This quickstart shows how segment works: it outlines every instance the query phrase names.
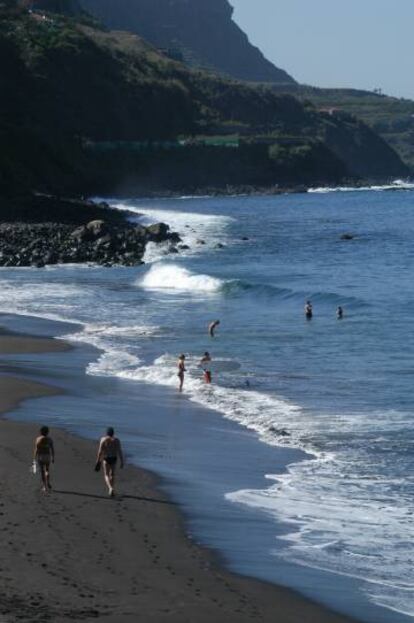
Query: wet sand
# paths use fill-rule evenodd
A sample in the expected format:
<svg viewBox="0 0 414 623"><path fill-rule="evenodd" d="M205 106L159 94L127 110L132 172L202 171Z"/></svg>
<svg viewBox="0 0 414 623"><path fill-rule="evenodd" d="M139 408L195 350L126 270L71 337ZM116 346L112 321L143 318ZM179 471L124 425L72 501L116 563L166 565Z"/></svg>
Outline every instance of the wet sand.
<svg viewBox="0 0 414 623"><path fill-rule="evenodd" d="M71 349L70 345L62 340L53 339L41 337L28 336L5 332L4 330L0 330L0 354L18 354L52 352L63 352Z"/></svg>
<svg viewBox="0 0 414 623"><path fill-rule="evenodd" d="M21 620L27 622L103 621L109 623L137 622L206 623L242 623L249 621L288 623L349 623L350 619L335 614L301 597L289 590L226 572L213 555L186 537L182 518L176 506L161 493L152 474L130 466L119 472L119 496L113 500L107 496L102 475L94 472L96 448L92 443L58 430L52 430L56 448L56 461L52 474L53 492L47 495L41 493L39 477L29 474L33 443L38 427L2 419L0 424L0 518L3 533L0 567L0 622L11 623ZM4 413L26 398L56 394L58 390L13 376L0 376L0 410ZM25 337L19 337L19 352L43 352L67 346L62 342L42 338L42 346ZM11 343L1 335L0 353L10 353ZM2 336L7 344L3 351Z"/></svg>

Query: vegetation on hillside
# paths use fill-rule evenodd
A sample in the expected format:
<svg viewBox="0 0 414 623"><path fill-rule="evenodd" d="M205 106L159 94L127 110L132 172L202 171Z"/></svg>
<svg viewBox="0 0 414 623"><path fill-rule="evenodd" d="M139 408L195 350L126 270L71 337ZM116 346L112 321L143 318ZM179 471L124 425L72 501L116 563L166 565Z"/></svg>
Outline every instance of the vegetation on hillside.
<svg viewBox="0 0 414 623"><path fill-rule="evenodd" d="M255 186L334 182L347 177L377 178L405 174L406 170L394 152L366 126L348 115L335 117L319 113L312 104L301 103L291 95L277 95L269 89L221 79L200 71L192 71L160 54L138 37L129 33L112 33L98 27L82 15L79 19L50 13L30 12L10 0L0 3L0 193L16 194L16 189L34 189L57 192L111 192L119 188L139 190L175 189L248 184ZM236 135L236 148L208 145L202 137Z"/></svg>
<svg viewBox="0 0 414 623"><path fill-rule="evenodd" d="M303 101L308 101L318 109L332 110L334 114L346 113L359 119L385 140L399 155L414 173L414 100L392 97L378 93L353 89L321 89L297 85L288 91ZM280 89L276 89L276 93L280 93Z"/></svg>

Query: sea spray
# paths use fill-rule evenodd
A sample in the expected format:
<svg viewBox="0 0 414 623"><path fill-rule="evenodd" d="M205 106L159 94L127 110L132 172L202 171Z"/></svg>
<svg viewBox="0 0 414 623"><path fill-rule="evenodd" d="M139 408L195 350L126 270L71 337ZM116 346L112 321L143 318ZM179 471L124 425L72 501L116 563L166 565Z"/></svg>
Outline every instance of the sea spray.
<svg viewBox="0 0 414 623"><path fill-rule="evenodd" d="M175 264L169 264L157 265L152 266L147 273L136 281L136 285L145 288L163 290L171 290L193 292L214 293L219 291L224 283L219 279L208 275L198 274L194 274L188 270Z"/></svg>

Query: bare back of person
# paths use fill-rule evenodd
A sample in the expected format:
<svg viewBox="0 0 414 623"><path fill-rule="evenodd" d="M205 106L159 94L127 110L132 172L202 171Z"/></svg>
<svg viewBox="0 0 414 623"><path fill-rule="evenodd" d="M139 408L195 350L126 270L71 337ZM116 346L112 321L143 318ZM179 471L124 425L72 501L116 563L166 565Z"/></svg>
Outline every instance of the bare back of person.
<svg viewBox="0 0 414 623"><path fill-rule="evenodd" d="M107 429L107 434L101 438L98 451L97 462L103 462L104 479L108 487L109 494L112 498L115 494L114 488L115 478L115 469L118 458L120 459L120 467L123 468L124 460L120 440L114 436L114 431L112 427Z"/></svg>
<svg viewBox="0 0 414 623"><path fill-rule="evenodd" d="M117 437L104 436L101 441L102 447L101 445L102 451L102 460L106 461L109 459L117 459L119 452L119 447L120 443Z"/></svg>
<svg viewBox="0 0 414 623"><path fill-rule="evenodd" d="M50 463L54 461L55 456L53 440L49 436L49 430L47 426L45 426L40 429L40 435L35 439L33 459L37 462L42 482L42 489L45 493L51 490L50 477Z"/></svg>

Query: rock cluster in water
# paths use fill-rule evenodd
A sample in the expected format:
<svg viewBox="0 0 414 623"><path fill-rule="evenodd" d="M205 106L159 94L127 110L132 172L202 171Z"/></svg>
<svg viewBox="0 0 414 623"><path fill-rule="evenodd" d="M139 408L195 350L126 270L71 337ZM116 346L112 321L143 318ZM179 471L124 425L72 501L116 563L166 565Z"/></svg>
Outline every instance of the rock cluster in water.
<svg viewBox="0 0 414 623"><path fill-rule="evenodd" d="M21 267L31 266L42 267L48 264L83 263L88 262L106 266L118 265L131 266L143 263L142 259L148 242L169 243L172 250L176 250L175 244L181 241L177 233L171 232L168 225L160 223L145 227L128 223L116 224L102 220L95 220L75 228L71 225L59 223L30 224L26 223L0 223L0 266Z"/></svg>

